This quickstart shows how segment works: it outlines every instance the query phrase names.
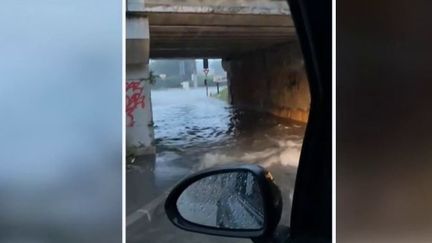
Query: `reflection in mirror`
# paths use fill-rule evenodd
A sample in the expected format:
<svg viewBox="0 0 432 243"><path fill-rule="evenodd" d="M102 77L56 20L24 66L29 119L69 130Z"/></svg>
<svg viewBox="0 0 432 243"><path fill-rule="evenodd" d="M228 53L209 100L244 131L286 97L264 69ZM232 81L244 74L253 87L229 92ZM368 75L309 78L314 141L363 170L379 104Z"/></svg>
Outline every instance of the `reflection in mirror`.
<svg viewBox="0 0 432 243"><path fill-rule="evenodd" d="M179 212L182 217L190 222L211 227L230 229L259 230L263 228L264 214L263 200L258 183L255 177L251 172L245 171L233 171L209 176L196 181L183 191L176 203Z"/></svg>

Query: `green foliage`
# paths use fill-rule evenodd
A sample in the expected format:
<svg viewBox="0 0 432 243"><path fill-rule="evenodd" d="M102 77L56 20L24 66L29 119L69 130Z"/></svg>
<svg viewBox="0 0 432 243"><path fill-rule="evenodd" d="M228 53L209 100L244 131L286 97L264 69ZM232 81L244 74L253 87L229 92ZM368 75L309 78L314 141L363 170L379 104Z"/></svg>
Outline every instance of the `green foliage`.
<svg viewBox="0 0 432 243"><path fill-rule="evenodd" d="M228 102L228 97L229 93L228 92L228 88L226 87L222 89L219 94L216 93L211 95L211 96L227 102Z"/></svg>
<svg viewBox="0 0 432 243"><path fill-rule="evenodd" d="M206 77L205 75L197 75L197 80L198 86L205 86L205 84L204 80L207 79L207 85L210 86L216 86L216 83L213 82L213 77L214 76L210 75Z"/></svg>
<svg viewBox="0 0 432 243"><path fill-rule="evenodd" d="M177 88L181 87L181 82L185 81L186 80L182 80L180 75L171 75L173 76L168 76L164 79L162 79L158 78L157 82L153 84L153 88L157 89L166 88Z"/></svg>

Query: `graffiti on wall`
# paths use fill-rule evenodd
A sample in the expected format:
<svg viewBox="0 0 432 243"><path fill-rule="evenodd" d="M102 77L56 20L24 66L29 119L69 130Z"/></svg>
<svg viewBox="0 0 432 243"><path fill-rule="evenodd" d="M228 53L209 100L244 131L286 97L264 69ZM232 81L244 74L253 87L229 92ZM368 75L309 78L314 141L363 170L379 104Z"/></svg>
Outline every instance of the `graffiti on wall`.
<svg viewBox="0 0 432 243"><path fill-rule="evenodd" d="M145 107L145 102L144 89L141 85L141 81L131 81L126 83L126 106L127 122L127 126L130 127L134 126L135 120L134 113L136 109L144 109Z"/></svg>

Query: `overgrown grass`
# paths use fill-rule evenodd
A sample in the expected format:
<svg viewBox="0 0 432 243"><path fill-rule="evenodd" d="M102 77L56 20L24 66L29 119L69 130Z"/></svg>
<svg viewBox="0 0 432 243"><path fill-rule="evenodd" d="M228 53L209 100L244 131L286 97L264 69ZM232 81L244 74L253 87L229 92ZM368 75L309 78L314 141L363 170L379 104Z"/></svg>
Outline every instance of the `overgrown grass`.
<svg viewBox="0 0 432 243"><path fill-rule="evenodd" d="M216 93L211 95L211 96L227 102L228 102L228 88L223 88L222 91L221 89L219 94Z"/></svg>

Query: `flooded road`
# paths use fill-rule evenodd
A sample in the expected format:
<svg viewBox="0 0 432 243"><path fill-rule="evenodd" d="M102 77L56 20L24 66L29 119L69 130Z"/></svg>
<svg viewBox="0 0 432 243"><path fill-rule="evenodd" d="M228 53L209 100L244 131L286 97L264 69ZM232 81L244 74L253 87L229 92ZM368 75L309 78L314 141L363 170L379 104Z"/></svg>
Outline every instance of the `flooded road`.
<svg viewBox="0 0 432 243"><path fill-rule="evenodd" d="M258 164L268 169L273 174L276 183L282 191L284 205L281 223L289 226L292 195L299 156L305 128L304 124L282 120L266 114L233 107L225 102L212 97L206 97L205 89L199 88L190 90L174 89L152 91L152 97L157 155L137 159L133 164L128 165L126 179L127 193L126 197L127 203L127 239L128 243L137 242L248 242L251 240L218 237L188 232L178 229L169 222L165 215L163 208L164 201L171 187L184 177L194 172L217 165L237 163L251 163ZM216 92L212 88L210 92Z"/></svg>

